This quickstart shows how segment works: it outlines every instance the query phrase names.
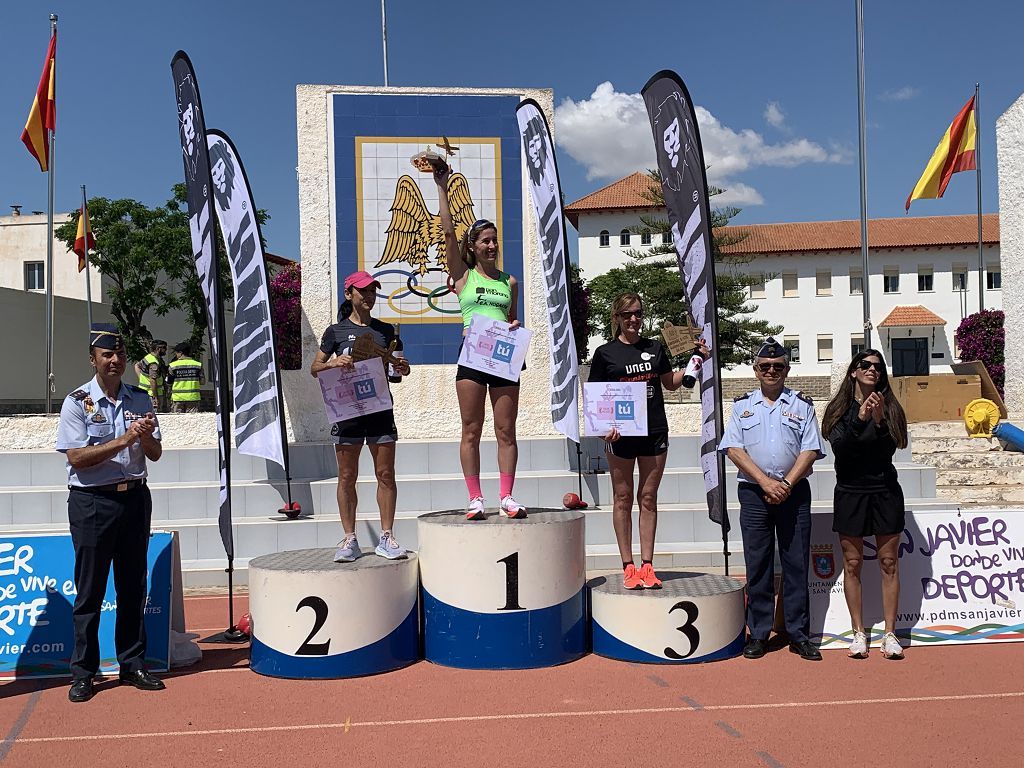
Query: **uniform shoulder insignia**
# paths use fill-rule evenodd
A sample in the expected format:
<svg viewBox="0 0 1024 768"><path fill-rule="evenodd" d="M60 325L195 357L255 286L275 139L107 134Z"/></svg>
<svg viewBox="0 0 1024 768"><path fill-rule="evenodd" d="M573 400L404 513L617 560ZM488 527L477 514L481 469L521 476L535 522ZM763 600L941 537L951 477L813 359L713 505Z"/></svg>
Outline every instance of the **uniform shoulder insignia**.
<svg viewBox="0 0 1024 768"><path fill-rule="evenodd" d="M740 395L734 398L733 402L738 402L746 399L750 397L753 393L752 391Z"/></svg>
<svg viewBox="0 0 1024 768"><path fill-rule="evenodd" d="M81 401L88 397L88 392L84 390L80 389L72 392L67 396L77 401Z"/></svg>
<svg viewBox="0 0 1024 768"><path fill-rule="evenodd" d="M809 405L813 405L813 401L810 396L800 391L796 391L795 396L799 399L809 404Z"/></svg>

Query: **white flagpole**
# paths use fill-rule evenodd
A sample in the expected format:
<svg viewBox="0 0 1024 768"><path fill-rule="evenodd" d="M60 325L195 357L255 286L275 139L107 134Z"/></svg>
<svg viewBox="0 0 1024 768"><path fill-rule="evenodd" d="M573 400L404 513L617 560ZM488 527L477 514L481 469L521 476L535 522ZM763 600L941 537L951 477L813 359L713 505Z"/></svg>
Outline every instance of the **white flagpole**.
<svg viewBox="0 0 1024 768"><path fill-rule="evenodd" d="M87 225L84 231L84 257L86 281L87 309L88 322L91 330L93 323L93 318L91 292L91 276L89 256L89 229L87 220ZM87 217L87 207L86 186L82 184L82 215Z"/></svg>
<svg viewBox="0 0 1024 768"><path fill-rule="evenodd" d="M52 396L55 391L55 379L53 371L53 322L54 318L53 279L54 195L55 125L54 130L49 132L48 141L49 161L47 165L48 179L47 234L46 285L46 317L45 321L46 335L46 385L45 406L47 415L52 412ZM51 36L55 36L58 16L50 13L51 29ZM52 76L56 83L56 47L51 65L54 69Z"/></svg>
<svg viewBox="0 0 1024 768"><path fill-rule="evenodd" d="M867 213L867 175L866 142L865 85L863 11L863 0L856 0L857 73L858 101L859 165L860 193L860 216L862 267L862 283L863 325L865 348L872 348L872 324L870 318L870 279Z"/></svg>
<svg viewBox="0 0 1024 768"><path fill-rule="evenodd" d="M387 87L389 85L388 78L388 65L387 42L386 11L386 0L381 0L382 41L383 47L384 86Z"/></svg>
<svg viewBox="0 0 1024 768"><path fill-rule="evenodd" d="M976 90L974 107L975 127L975 156L977 195L978 260L979 300L979 311L985 311L984 301L986 285L985 280L983 251L982 212L982 191L980 146L981 132L979 112L980 90L980 83L976 83Z"/></svg>

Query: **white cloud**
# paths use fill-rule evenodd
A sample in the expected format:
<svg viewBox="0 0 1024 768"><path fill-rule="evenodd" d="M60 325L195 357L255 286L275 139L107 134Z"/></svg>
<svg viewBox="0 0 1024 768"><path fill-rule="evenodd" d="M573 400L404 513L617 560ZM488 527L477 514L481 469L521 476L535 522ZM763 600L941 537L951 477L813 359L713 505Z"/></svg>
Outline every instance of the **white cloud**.
<svg viewBox="0 0 1024 768"><path fill-rule="evenodd" d="M785 115L778 102L772 101L767 104L764 113L764 118L769 125L780 129L784 127L785 121Z"/></svg>
<svg viewBox="0 0 1024 768"><path fill-rule="evenodd" d="M919 95L920 90L911 86L905 86L895 89L887 89L880 94L879 99L883 101L895 102L906 101L914 98Z"/></svg>
<svg viewBox="0 0 1024 768"><path fill-rule="evenodd" d="M585 167L587 180L615 180L636 171L657 167L649 119L641 95L617 92L609 81L597 86L591 97L577 102L567 98L555 109L556 142L560 148ZM755 205L764 203L758 190L738 180L736 176L757 166L792 167L807 163L841 163L849 161L849 153L837 148L827 150L818 143L802 138L769 144L759 133L751 129L736 130L724 125L706 109L697 105L695 112L701 133L709 184L726 189L726 193L715 198L716 204Z"/></svg>

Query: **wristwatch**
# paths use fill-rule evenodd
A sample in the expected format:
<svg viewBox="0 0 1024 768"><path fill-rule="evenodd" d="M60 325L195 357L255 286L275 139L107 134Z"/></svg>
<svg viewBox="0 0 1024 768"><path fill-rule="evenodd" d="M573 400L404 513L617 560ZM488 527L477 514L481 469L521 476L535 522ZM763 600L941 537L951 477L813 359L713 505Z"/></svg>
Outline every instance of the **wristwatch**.
<svg viewBox="0 0 1024 768"><path fill-rule="evenodd" d="M787 489L791 489L792 487L791 483L784 477L779 481L787 487Z"/></svg>

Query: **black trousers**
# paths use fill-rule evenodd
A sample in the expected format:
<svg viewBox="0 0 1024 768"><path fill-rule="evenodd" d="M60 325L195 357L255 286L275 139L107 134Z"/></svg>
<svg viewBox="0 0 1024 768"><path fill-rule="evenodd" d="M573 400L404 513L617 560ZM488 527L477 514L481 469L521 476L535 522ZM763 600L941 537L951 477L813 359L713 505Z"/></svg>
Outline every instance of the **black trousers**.
<svg viewBox="0 0 1024 768"><path fill-rule="evenodd" d="M785 625L790 641L801 642L809 639L809 603L808 580L810 534L810 509L811 497L808 480L803 479L793 487L790 495L782 504L774 505L767 502L759 486L746 483L739 483L740 518L747 578L747 601L746 619L751 638L767 640L774 624L774 553L777 540L783 576Z"/></svg>
<svg viewBox="0 0 1024 768"><path fill-rule="evenodd" d="M110 569L113 564L117 605L115 629L115 646L122 673L126 674L144 668L146 642L144 624L144 612L146 600L147 558L152 509L150 491L144 484L123 492L95 492L72 488L69 497L69 523L75 554L75 582L77 593L73 608L75 646L70 665L72 677L76 679L93 676L98 672L100 660L98 632L103 600Z"/></svg>

